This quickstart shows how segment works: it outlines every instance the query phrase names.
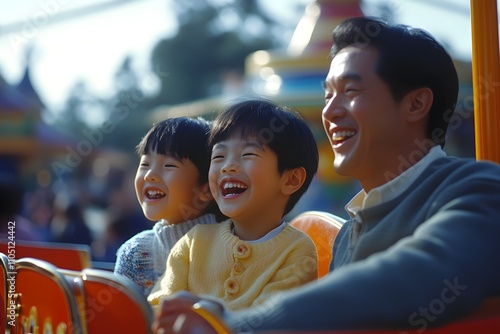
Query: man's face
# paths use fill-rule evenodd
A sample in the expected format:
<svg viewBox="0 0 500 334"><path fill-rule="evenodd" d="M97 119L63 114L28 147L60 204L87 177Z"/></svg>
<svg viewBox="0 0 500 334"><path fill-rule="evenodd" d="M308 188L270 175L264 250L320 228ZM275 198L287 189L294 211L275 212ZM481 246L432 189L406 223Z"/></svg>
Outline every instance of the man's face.
<svg viewBox="0 0 500 334"><path fill-rule="evenodd" d="M358 179L367 191L388 181L383 176L393 171L401 151L399 144L405 135L404 113L401 112L401 103L396 102L392 96L388 86L375 72L375 68L378 57L378 51L370 47L360 47L350 46L341 50L332 60L330 69L325 82L325 106L322 112L323 125L335 155L334 168L341 175L349 176Z"/></svg>

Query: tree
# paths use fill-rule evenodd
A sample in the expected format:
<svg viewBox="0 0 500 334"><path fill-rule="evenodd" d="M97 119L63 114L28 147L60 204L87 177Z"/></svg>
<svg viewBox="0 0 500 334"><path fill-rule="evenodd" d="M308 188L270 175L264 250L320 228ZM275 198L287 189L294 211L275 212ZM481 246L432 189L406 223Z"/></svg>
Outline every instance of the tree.
<svg viewBox="0 0 500 334"><path fill-rule="evenodd" d="M178 20L178 31L176 35L159 41L152 53L152 68L161 85L158 95L147 97L141 87L144 80L133 70L131 57L126 57L115 75L115 94L109 98L99 97L89 91L83 82L78 83L71 91L64 109L56 121L57 126L74 135L76 140L86 139L83 132L95 134L97 147L109 147L132 153L141 138L151 125L148 121L148 114L154 107L164 104L176 104L204 98L221 92L221 78L227 73L236 71L243 74L245 58L254 51L273 48L279 45L283 27L265 14L256 0L172 0Z"/></svg>
<svg viewBox="0 0 500 334"><path fill-rule="evenodd" d="M126 57L115 75L116 93L110 98L101 98L90 92L84 82L77 83L71 90L63 110L58 114L54 125L72 136L75 141L84 140L91 140L94 148L111 148L127 152L133 153L136 145L150 126L147 121L147 113L150 109L150 102L141 89L138 78L131 66L131 57Z"/></svg>
<svg viewBox="0 0 500 334"><path fill-rule="evenodd" d="M57 113L53 113L52 117L54 117L53 126L57 128L62 132L73 137L73 139L78 140L82 138L82 130L91 126L95 121L92 116L94 110L101 107L102 102L93 94L89 90L84 81L77 81L70 90L69 95L62 111Z"/></svg>
<svg viewBox="0 0 500 334"><path fill-rule="evenodd" d="M138 77L131 65L132 61L130 57L126 57L115 76L117 93L110 99L105 101L106 109L108 110L107 125L108 132L104 138L103 143L106 146L132 153L142 137L150 127L147 121L147 115L151 105L147 96L145 95L140 86Z"/></svg>
<svg viewBox="0 0 500 334"><path fill-rule="evenodd" d="M195 100L219 93L221 89L220 84L221 78L226 72L237 71L243 74L245 58L251 53L258 50L268 49L278 46L278 38L272 34L279 25L262 12L256 0L211 1L207 0L176 0L173 5L178 18L179 28L175 36L161 40L156 46L152 55L153 68L165 75L160 76L161 88L155 102L159 104L176 104Z"/></svg>

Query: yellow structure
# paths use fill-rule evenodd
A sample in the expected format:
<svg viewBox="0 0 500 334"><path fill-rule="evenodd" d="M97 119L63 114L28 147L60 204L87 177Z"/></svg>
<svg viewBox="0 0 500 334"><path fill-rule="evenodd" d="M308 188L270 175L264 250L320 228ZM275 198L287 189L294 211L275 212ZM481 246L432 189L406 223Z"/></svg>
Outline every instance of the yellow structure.
<svg viewBox="0 0 500 334"><path fill-rule="evenodd" d="M491 160L500 164L500 65L497 6L497 0L470 0L471 14L472 36L472 62L474 101L476 158L479 160Z"/></svg>

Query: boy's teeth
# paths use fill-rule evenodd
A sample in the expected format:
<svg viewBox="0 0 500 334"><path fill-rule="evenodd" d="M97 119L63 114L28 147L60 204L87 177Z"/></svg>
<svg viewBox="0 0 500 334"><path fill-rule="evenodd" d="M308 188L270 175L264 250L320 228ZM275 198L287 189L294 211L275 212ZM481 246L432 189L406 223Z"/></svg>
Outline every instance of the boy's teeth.
<svg viewBox="0 0 500 334"><path fill-rule="evenodd" d="M166 195L163 191L157 190L148 190L147 193L148 197L151 198L160 198Z"/></svg>
<svg viewBox="0 0 500 334"><path fill-rule="evenodd" d="M237 182L228 182L223 184L222 189L222 195L225 196L231 194L238 194L243 192L248 188L245 184Z"/></svg>
<svg viewBox="0 0 500 334"><path fill-rule="evenodd" d="M149 193L147 194L152 195L163 195L165 194L161 191L154 190L151 190L147 192Z"/></svg>
<svg viewBox="0 0 500 334"><path fill-rule="evenodd" d="M245 188L247 187L242 184L238 183L227 182L229 183L225 183L223 186L224 189L233 188Z"/></svg>

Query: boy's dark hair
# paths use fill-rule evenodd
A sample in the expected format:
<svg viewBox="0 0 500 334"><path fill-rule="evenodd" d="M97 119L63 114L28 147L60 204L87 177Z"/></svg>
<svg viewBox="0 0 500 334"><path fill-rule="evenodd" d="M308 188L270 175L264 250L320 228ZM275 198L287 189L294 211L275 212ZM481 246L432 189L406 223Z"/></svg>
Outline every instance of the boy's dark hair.
<svg viewBox="0 0 500 334"><path fill-rule="evenodd" d="M318 151L315 139L307 123L297 112L264 99L245 99L230 105L219 113L213 123L209 143L211 147L217 143L235 136L243 138L254 137L262 144L267 146L277 155L278 163L278 170L280 174L287 170L299 167L303 167L306 171L306 180L300 189L291 195L285 209L283 216L290 212L300 198L308 188L318 168Z"/></svg>
<svg viewBox="0 0 500 334"><path fill-rule="evenodd" d="M426 31L404 25L391 25L377 18L363 17L347 19L333 30L333 45L331 51L332 58L341 50L347 46L366 47L373 47L378 51L379 56L375 71L383 81L387 83L395 100L400 101L409 91L420 88L427 87L433 92L433 102L429 112L429 118L427 130L427 136L436 143L444 147L445 143L445 135L457 101L458 93L458 76L451 57L441 45Z"/></svg>
<svg viewBox="0 0 500 334"><path fill-rule="evenodd" d="M208 144L210 132L210 122L202 118L177 117L166 119L153 125L153 126L142 139L135 149L140 156L153 152L158 154L169 155L179 159L188 159L195 165L199 173L199 177L198 184L203 184L208 182L208 172L210 164L211 152L211 148ZM219 221L226 218L219 210L217 204L213 201L205 212L215 214Z"/></svg>
<svg viewBox="0 0 500 334"><path fill-rule="evenodd" d="M153 125L153 126L142 139L136 148L137 153L141 156L152 152L164 155L170 155L180 159L189 159L197 168L200 174L199 185L208 182L208 171L210 164L211 151L208 145L208 141L210 132L210 123L206 120L199 118L195 119L187 117L178 117L166 119Z"/></svg>

